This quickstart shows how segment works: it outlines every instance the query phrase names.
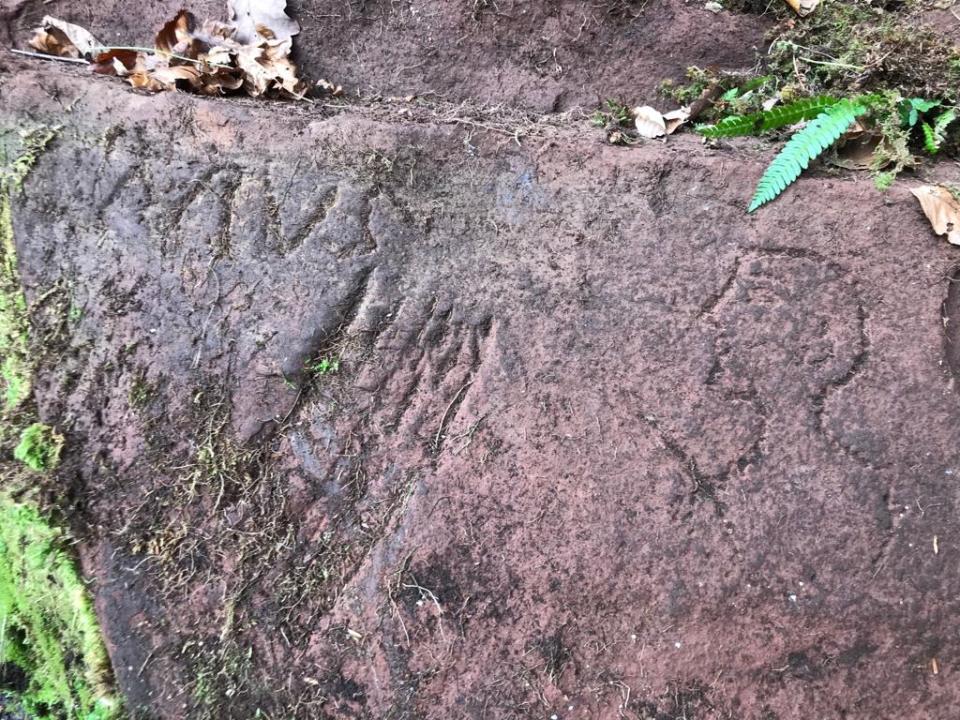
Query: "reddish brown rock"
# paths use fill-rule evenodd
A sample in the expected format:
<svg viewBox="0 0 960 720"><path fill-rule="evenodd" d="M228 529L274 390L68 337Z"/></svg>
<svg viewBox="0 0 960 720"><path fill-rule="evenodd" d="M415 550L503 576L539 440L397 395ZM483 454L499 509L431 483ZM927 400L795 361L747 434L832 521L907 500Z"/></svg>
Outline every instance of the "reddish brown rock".
<svg viewBox="0 0 960 720"><path fill-rule="evenodd" d="M438 125L429 121L451 106L415 104L407 116L374 104L332 114L319 107L134 94L118 82L12 63L2 88L4 123L64 125L14 203L20 269L37 328L57 340L38 371L37 398L43 418L68 435L63 481L76 503L75 524L122 690L149 717L438 718L675 718L763 720L942 717L958 704L958 428L955 249L932 234L905 181L881 196L861 177L812 174L751 217L743 209L770 153L752 142L710 150L688 135L626 148L608 146L585 122L527 127L519 145L507 125ZM339 359L338 370L323 373L314 364Z"/></svg>

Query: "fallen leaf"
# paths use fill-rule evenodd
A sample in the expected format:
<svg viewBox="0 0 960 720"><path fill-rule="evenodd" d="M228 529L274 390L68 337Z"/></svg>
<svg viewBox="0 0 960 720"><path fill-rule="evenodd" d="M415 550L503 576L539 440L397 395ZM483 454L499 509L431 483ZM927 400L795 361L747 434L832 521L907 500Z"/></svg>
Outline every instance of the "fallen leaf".
<svg viewBox="0 0 960 720"><path fill-rule="evenodd" d="M664 136L667 132L664 116L657 110L649 106L641 106L633 109L636 129L639 135L648 139L652 139Z"/></svg>
<svg viewBox="0 0 960 720"><path fill-rule="evenodd" d="M244 74L244 89L252 96L260 96L275 88L284 91L294 98L303 98L308 88L297 76L296 69L289 57L292 40L288 39L279 41L263 41L258 45L249 45L238 47L235 54L237 66Z"/></svg>
<svg viewBox="0 0 960 720"><path fill-rule="evenodd" d="M671 111L662 115L664 121L666 134L668 135L672 134L684 124L687 122L690 116L690 111L689 107L684 107Z"/></svg>
<svg viewBox="0 0 960 720"><path fill-rule="evenodd" d="M94 73L109 75L125 76L132 72L136 66L140 53L134 50L118 49L111 49L105 52L95 55L92 61L92 69Z"/></svg>
<svg viewBox="0 0 960 720"><path fill-rule="evenodd" d="M711 0L705 3L704 8L705 9L715 14L720 13L724 9L722 4L713 0Z"/></svg>
<svg viewBox="0 0 960 720"><path fill-rule="evenodd" d="M316 81L315 86L316 87L329 93L334 97L342 95L343 91L343 87L330 82L324 79L320 79ZM410 95L411 100L415 98L415 96Z"/></svg>
<svg viewBox="0 0 960 720"><path fill-rule="evenodd" d="M50 16L45 16L41 22L41 27L37 28L29 42L30 46L41 52L61 57L84 58L89 58L100 45L94 36L82 27L58 19Z"/></svg>
<svg viewBox="0 0 960 720"><path fill-rule="evenodd" d="M819 0L785 0L788 4L795 12L800 17L805 17L813 12L817 7L819 3Z"/></svg>
<svg viewBox="0 0 960 720"><path fill-rule="evenodd" d="M197 26L194 16L186 10L180 10L172 20L165 24L155 38L155 46L159 51L169 54L184 54L188 49L195 39L195 33Z"/></svg>
<svg viewBox="0 0 960 720"><path fill-rule="evenodd" d="M910 190L918 199L925 214L937 235L947 235L947 239L951 244L960 245L960 203L953 196L947 188L937 185L924 185Z"/></svg>
<svg viewBox="0 0 960 720"><path fill-rule="evenodd" d="M133 87L150 92L178 89L192 90L205 95L220 95L241 90L252 96L280 93L295 99L302 99L310 87L298 77L298 69L290 58L293 36L299 32L299 25L285 14L286 0L233 0L230 4L234 24L211 21L201 23L188 11L180 10L155 36L155 50L104 48L83 28L47 16L31 41L31 45L42 52L65 57L86 57L92 60L92 71L125 78ZM322 80L317 87L335 95L342 93L341 87Z"/></svg>
<svg viewBox="0 0 960 720"><path fill-rule="evenodd" d="M162 65L151 69L137 70L130 74L129 81L133 87L153 92L176 89L178 81L185 81L189 86L194 87L199 84L200 72L196 67L184 65L174 66Z"/></svg>
<svg viewBox="0 0 960 720"><path fill-rule="evenodd" d="M286 0L228 0L228 8L231 18L231 23L236 29L234 37L239 42L245 44L253 43L260 37L271 40L288 40L300 32L300 25L286 14ZM265 29L270 34L264 34Z"/></svg>
<svg viewBox="0 0 960 720"><path fill-rule="evenodd" d="M891 163L878 164L875 154L876 149L882 141L882 135L867 130L856 122L853 127L843 136L833 157L828 157L827 162L835 166L851 170L880 170Z"/></svg>

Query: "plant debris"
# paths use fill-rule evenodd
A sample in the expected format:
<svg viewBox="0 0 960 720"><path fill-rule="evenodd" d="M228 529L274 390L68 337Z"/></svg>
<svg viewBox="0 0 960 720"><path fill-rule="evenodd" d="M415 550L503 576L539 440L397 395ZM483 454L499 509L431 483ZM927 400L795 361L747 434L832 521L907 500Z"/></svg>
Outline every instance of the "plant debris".
<svg viewBox="0 0 960 720"><path fill-rule="evenodd" d="M299 77L297 68L290 58L294 36L300 32L299 24L285 13L286 0L230 0L231 21L227 23L211 20L200 22L188 10L181 10L156 35L154 48L103 45L86 29L49 16L45 17L30 41L30 46L42 53L59 57L86 59L96 73L124 78L134 87L150 92L180 89L207 95L220 95L241 92L253 97L276 95L294 99L303 99L311 87ZM321 79L316 86L335 95L343 91L339 87Z"/></svg>
<svg viewBox="0 0 960 720"><path fill-rule="evenodd" d="M787 3L800 18L805 17L811 14L816 9L819 4L819 0L786 0Z"/></svg>
<svg viewBox="0 0 960 720"><path fill-rule="evenodd" d="M911 190L919 202L934 231L938 235L946 235L949 243L960 246L960 203L949 189L940 185L923 185Z"/></svg>

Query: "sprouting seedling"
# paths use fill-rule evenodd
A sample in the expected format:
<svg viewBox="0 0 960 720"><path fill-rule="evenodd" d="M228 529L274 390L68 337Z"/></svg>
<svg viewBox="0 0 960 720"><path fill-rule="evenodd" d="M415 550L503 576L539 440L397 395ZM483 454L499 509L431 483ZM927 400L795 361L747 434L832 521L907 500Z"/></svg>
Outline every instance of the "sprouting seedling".
<svg viewBox="0 0 960 720"><path fill-rule="evenodd" d="M323 376L333 374L339 371L340 365L340 359L336 357L323 357L314 360L307 364L307 370L312 374L316 376Z"/></svg>

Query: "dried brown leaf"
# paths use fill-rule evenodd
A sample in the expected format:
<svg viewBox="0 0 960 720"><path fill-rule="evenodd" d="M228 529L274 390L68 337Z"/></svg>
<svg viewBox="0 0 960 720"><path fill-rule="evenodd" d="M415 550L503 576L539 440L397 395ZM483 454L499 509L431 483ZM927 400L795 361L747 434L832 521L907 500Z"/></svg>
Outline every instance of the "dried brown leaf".
<svg viewBox="0 0 960 720"><path fill-rule="evenodd" d="M109 75L126 76L136 68L138 60L141 54L134 50L118 49L113 49L95 55L92 60L92 69L94 73Z"/></svg>
<svg viewBox="0 0 960 720"><path fill-rule="evenodd" d="M63 32L55 28L45 29L38 27L29 41L29 46L42 53L59 57L80 58L82 54Z"/></svg>
<svg viewBox="0 0 960 720"><path fill-rule="evenodd" d="M960 204L946 187L936 185L924 185L910 190L918 199L925 214L937 235L946 235L949 242L955 245L960 245Z"/></svg>
<svg viewBox="0 0 960 720"><path fill-rule="evenodd" d="M669 135L674 133L688 121L690 116L690 111L689 107L683 107L664 114L662 115L665 125L666 134Z"/></svg>
<svg viewBox="0 0 960 720"><path fill-rule="evenodd" d="M159 51L170 54L172 53L181 54L191 45L195 38L195 32L197 28L197 22L193 15L185 10L180 10L174 18L165 24L155 38L155 46Z"/></svg>
<svg viewBox="0 0 960 720"><path fill-rule="evenodd" d="M292 43L291 39L279 41L263 41L258 45L241 46L236 49L235 56L237 66L244 75L244 88L249 95L256 97L266 94L272 90L279 90L294 98L302 98L308 89L305 83L298 78L296 66L288 59Z"/></svg>
<svg viewBox="0 0 960 720"><path fill-rule="evenodd" d="M819 0L785 0L788 4L795 12L800 17L805 17L813 12L819 4Z"/></svg>
<svg viewBox="0 0 960 720"><path fill-rule="evenodd" d="M237 41L244 44L253 43L260 39L284 41L300 33L300 24L285 13L287 0L228 0L228 9L235 31L234 36Z"/></svg>
<svg viewBox="0 0 960 720"><path fill-rule="evenodd" d="M207 21L201 24L189 11L181 10L160 30L155 39L156 52L121 49L102 49L94 38L82 28L47 17L30 44L40 51L66 57L90 57L93 72L123 77L136 88L151 92L176 89L189 89L202 94L217 95L241 91L255 97L276 92L297 99L304 98L309 86L298 77L297 68L290 58L293 35L299 32L299 25L285 14L286 0L233 0L230 4L235 24ZM340 87L324 81L323 88L335 94L341 92Z"/></svg>
<svg viewBox="0 0 960 720"><path fill-rule="evenodd" d="M196 67L184 65L175 66L163 65L158 67L139 69L130 74L128 80L133 87L153 92L176 89L178 82L182 81L193 87L199 82L200 72Z"/></svg>
<svg viewBox="0 0 960 720"><path fill-rule="evenodd" d="M30 46L41 52L62 57L89 58L100 45L92 34L80 26L60 20L51 16L45 16L29 42Z"/></svg>
<svg viewBox="0 0 960 720"><path fill-rule="evenodd" d="M33 35L29 41L30 46L40 52L60 57L77 58L89 58L100 43L87 31L82 27L48 16L44 16L41 27L35 30Z"/></svg>

